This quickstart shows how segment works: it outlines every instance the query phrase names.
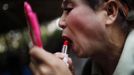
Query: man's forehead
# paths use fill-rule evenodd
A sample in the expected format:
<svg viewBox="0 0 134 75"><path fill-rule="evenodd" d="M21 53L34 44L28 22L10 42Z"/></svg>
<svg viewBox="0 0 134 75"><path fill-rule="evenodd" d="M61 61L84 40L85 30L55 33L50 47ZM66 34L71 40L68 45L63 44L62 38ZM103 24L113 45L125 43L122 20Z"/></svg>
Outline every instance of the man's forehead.
<svg viewBox="0 0 134 75"><path fill-rule="evenodd" d="M63 2L68 1L70 0L63 0Z"/></svg>
<svg viewBox="0 0 134 75"><path fill-rule="evenodd" d="M63 0L63 2L67 2L72 0Z"/></svg>
<svg viewBox="0 0 134 75"><path fill-rule="evenodd" d="M63 2L79 2L84 1L86 0L63 0Z"/></svg>
<svg viewBox="0 0 134 75"><path fill-rule="evenodd" d="M63 2L74 1L78 1L76 0L63 0Z"/></svg>

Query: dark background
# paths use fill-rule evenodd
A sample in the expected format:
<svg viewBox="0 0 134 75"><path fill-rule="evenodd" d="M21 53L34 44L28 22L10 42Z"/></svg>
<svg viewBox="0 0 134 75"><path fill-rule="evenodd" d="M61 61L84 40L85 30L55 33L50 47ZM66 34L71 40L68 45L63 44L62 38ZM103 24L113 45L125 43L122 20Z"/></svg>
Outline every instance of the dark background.
<svg viewBox="0 0 134 75"><path fill-rule="evenodd" d="M0 0L0 33L5 33L9 31L9 30L22 29L26 27L27 26L26 23L25 17L24 13L23 4L25 0ZM28 1L31 5L33 9L33 11L35 11L36 12L40 23L49 21L61 15L62 12L60 6L61 8L61 1L63 0L28 0Z"/></svg>
<svg viewBox="0 0 134 75"><path fill-rule="evenodd" d="M28 45L25 39L22 39L22 41L17 41L21 43L19 47L16 49L15 49L9 46L12 45L8 42L12 41L12 39L16 37L13 35L16 35L19 31L19 34L22 34L22 38L24 38L25 37L23 33L24 33L23 31L26 27L27 29L26 17L25 17L23 5L25 0L0 0L0 39L1 41L1 38L7 39L3 41L6 42L5 46L7 47L5 51L1 53L0 54L0 75L8 75L3 73L7 73L7 71L13 75L26 75L22 73L24 69L23 68L24 66L28 67L29 61L28 49ZM34 12L36 12L40 25L43 23L48 22L60 16L61 16L62 11L61 10L61 4L62 0L28 0L28 1L31 5L32 8ZM9 33L13 36L14 36L11 40L8 41L6 35L10 34ZM56 41L53 45L48 44L49 46L54 48L55 45L54 45L56 42L56 46L57 45ZM53 41L57 40L57 38L53 39L54 38L47 39ZM52 36L57 36L59 40L60 34L57 34ZM0 41L0 45L4 42L2 42ZM10 31L13 31L13 33L10 33ZM58 41L57 41L58 43L60 42Z"/></svg>

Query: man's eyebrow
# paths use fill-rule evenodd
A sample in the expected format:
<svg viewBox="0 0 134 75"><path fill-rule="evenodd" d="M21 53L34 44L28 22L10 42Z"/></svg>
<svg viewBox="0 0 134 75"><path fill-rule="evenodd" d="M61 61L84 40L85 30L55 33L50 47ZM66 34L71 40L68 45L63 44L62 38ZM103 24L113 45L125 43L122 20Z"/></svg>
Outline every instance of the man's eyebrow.
<svg viewBox="0 0 134 75"><path fill-rule="evenodd" d="M68 0L64 0L63 3L64 6L66 6L68 2Z"/></svg>
<svg viewBox="0 0 134 75"><path fill-rule="evenodd" d="M63 0L63 3L70 2L72 0Z"/></svg>
<svg viewBox="0 0 134 75"><path fill-rule="evenodd" d="M71 0L63 0L62 5L63 8L67 6L67 4L71 2Z"/></svg>

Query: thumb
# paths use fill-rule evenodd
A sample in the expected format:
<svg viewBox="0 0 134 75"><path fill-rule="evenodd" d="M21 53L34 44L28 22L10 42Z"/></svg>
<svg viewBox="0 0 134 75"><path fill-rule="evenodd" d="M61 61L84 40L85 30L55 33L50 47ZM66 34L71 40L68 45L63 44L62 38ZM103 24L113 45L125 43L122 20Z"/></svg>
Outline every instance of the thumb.
<svg viewBox="0 0 134 75"><path fill-rule="evenodd" d="M44 63L48 64L50 63L54 61L52 60L56 57L54 55L48 52L42 48L36 47L36 46L30 49L30 54L33 59L38 62L44 62L42 63L46 62Z"/></svg>

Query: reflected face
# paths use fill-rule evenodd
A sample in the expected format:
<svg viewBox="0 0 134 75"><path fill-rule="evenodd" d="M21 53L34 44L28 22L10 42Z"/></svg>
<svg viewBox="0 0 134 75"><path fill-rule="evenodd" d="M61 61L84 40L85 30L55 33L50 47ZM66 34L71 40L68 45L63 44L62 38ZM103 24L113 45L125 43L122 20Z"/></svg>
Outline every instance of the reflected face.
<svg viewBox="0 0 134 75"><path fill-rule="evenodd" d="M64 10L61 18L59 24L63 29L63 36L65 36L72 41L72 48L75 53L79 56L82 57L86 57L94 55L99 52L101 52L101 48L103 48L106 41L106 35L105 20L104 12L100 10L95 11L89 6L85 0L63 0L62 6L63 10Z"/></svg>

